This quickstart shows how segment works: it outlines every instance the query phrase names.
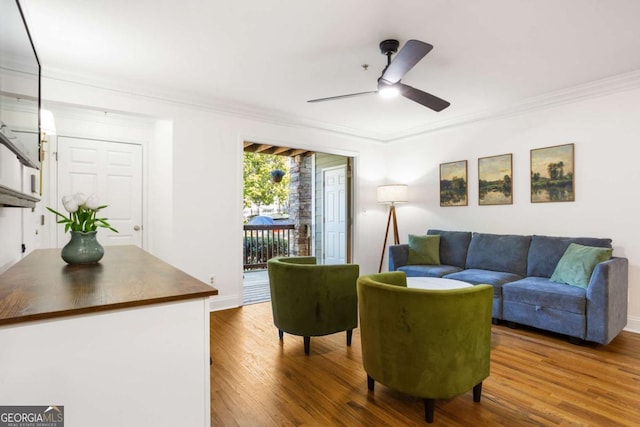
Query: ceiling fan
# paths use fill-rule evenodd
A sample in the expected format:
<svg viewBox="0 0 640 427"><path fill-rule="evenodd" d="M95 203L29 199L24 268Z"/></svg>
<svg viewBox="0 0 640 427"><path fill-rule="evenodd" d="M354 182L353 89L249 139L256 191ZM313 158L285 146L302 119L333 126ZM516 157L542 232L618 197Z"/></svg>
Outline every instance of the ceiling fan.
<svg viewBox="0 0 640 427"><path fill-rule="evenodd" d="M397 54L392 61L391 56L398 51L399 44L398 40L390 39L381 42L379 46L382 54L387 56L387 64L378 80L378 90L309 100L310 103L329 101L377 93L384 97L390 97L399 94L409 99L433 110L438 112L448 107L451 103L433 95L405 84L401 83L402 77L420 61L434 46L417 40L409 40Z"/></svg>

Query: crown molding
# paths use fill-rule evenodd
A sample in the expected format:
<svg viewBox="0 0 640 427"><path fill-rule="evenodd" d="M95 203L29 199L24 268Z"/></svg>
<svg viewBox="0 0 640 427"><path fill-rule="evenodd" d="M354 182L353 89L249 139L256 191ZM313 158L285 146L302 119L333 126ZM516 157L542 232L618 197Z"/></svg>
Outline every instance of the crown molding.
<svg viewBox="0 0 640 427"><path fill-rule="evenodd" d="M492 109L466 115L460 115L444 120L432 122L428 125L417 127L389 135L382 140L386 142L393 142L408 138L482 121L503 118L513 116L592 98L613 94L618 92L640 88L640 69L630 72L609 77L564 89L547 93L539 96L531 97L503 108Z"/></svg>
<svg viewBox="0 0 640 427"><path fill-rule="evenodd" d="M537 96L525 99L502 108L490 109L470 114L454 116L447 119L431 122L427 125L407 129L393 133L382 133L332 124L286 113L281 111L267 110L235 101L205 97L199 94L187 94L156 87L142 86L136 83L120 80L115 86L112 79L91 77L43 67L42 74L44 78L115 92L128 96L148 99L161 103L181 106L288 127L312 129L378 143L397 142L408 138L432 133L481 121L508 117L610 94L640 87L640 69Z"/></svg>
<svg viewBox="0 0 640 427"><path fill-rule="evenodd" d="M121 80L115 85L112 79L97 77L89 78L85 75L49 68L42 68L42 78L108 91L135 98L142 98L165 104L185 107L227 115L289 127L312 129L348 137L365 140L369 142L385 142L379 139L379 134L354 128L332 124L286 113L281 111L261 109L251 105L234 101L202 96L201 94L191 94L154 87L150 85L142 86L137 83Z"/></svg>
<svg viewBox="0 0 640 427"><path fill-rule="evenodd" d="M152 127L155 123L157 119L149 116L133 113L124 113L117 111L98 109L91 107L80 107L63 103L57 102L47 102L44 108L54 110L55 119L62 118L72 120L78 120L87 121L99 124L117 125L120 126L142 125Z"/></svg>
<svg viewBox="0 0 640 427"><path fill-rule="evenodd" d="M0 95L3 99L2 108L12 112L25 113L34 113L34 105L37 101L34 99L32 99L18 95L6 93L3 93Z"/></svg>

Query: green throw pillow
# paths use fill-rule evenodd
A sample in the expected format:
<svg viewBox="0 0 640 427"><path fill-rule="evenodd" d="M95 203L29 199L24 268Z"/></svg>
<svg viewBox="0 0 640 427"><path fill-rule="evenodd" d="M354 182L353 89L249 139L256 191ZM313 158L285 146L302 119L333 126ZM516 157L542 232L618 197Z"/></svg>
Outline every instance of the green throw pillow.
<svg viewBox="0 0 640 427"><path fill-rule="evenodd" d="M550 279L555 282L586 288L588 287L593 271L596 265L611 258L613 249L609 248L592 247L571 243L559 261Z"/></svg>
<svg viewBox="0 0 640 427"><path fill-rule="evenodd" d="M409 235L409 251L407 265L440 265L439 249L440 247L440 235Z"/></svg>

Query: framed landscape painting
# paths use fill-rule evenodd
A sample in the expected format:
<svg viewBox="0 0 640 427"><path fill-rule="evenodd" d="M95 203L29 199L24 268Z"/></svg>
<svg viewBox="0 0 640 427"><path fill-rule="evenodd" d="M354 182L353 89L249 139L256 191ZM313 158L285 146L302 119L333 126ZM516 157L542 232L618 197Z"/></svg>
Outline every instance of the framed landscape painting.
<svg viewBox="0 0 640 427"><path fill-rule="evenodd" d="M440 206L446 207L451 206L467 206L467 160L440 164Z"/></svg>
<svg viewBox="0 0 640 427"><path fill-rule="evenodd" d="M574 143L531 150L531 203L556 202L569 202L575 200L574 189Z"/></svg>
<svg viewBox="0 0 640 427"><path fill-rule="evenodd" d="M504 154L490 157L478 158L478 165L479 195L479 205L504 205L513 203L512 162L512 154Z"/></svg>

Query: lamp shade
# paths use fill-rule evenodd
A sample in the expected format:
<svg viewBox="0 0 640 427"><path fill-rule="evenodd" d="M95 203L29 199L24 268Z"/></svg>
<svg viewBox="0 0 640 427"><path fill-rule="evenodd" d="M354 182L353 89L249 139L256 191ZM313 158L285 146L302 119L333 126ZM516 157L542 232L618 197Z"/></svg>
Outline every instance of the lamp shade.
<svg viewBox="0 0 640 427"><path fill-rule="evenodd" d="M382 185L377 187L377 199L378 203L388 203L392 204L402 202L408 202L408 186L404 184L394 184L392 185Z"/></svg>
<svg viewBox="0 0 640 427"><path fill-rule="evenodd" d="M49 135L56 135L56 128L54 118L52 112L48 110L42 109L40 111L40 121L41 131Z"/></svg>

